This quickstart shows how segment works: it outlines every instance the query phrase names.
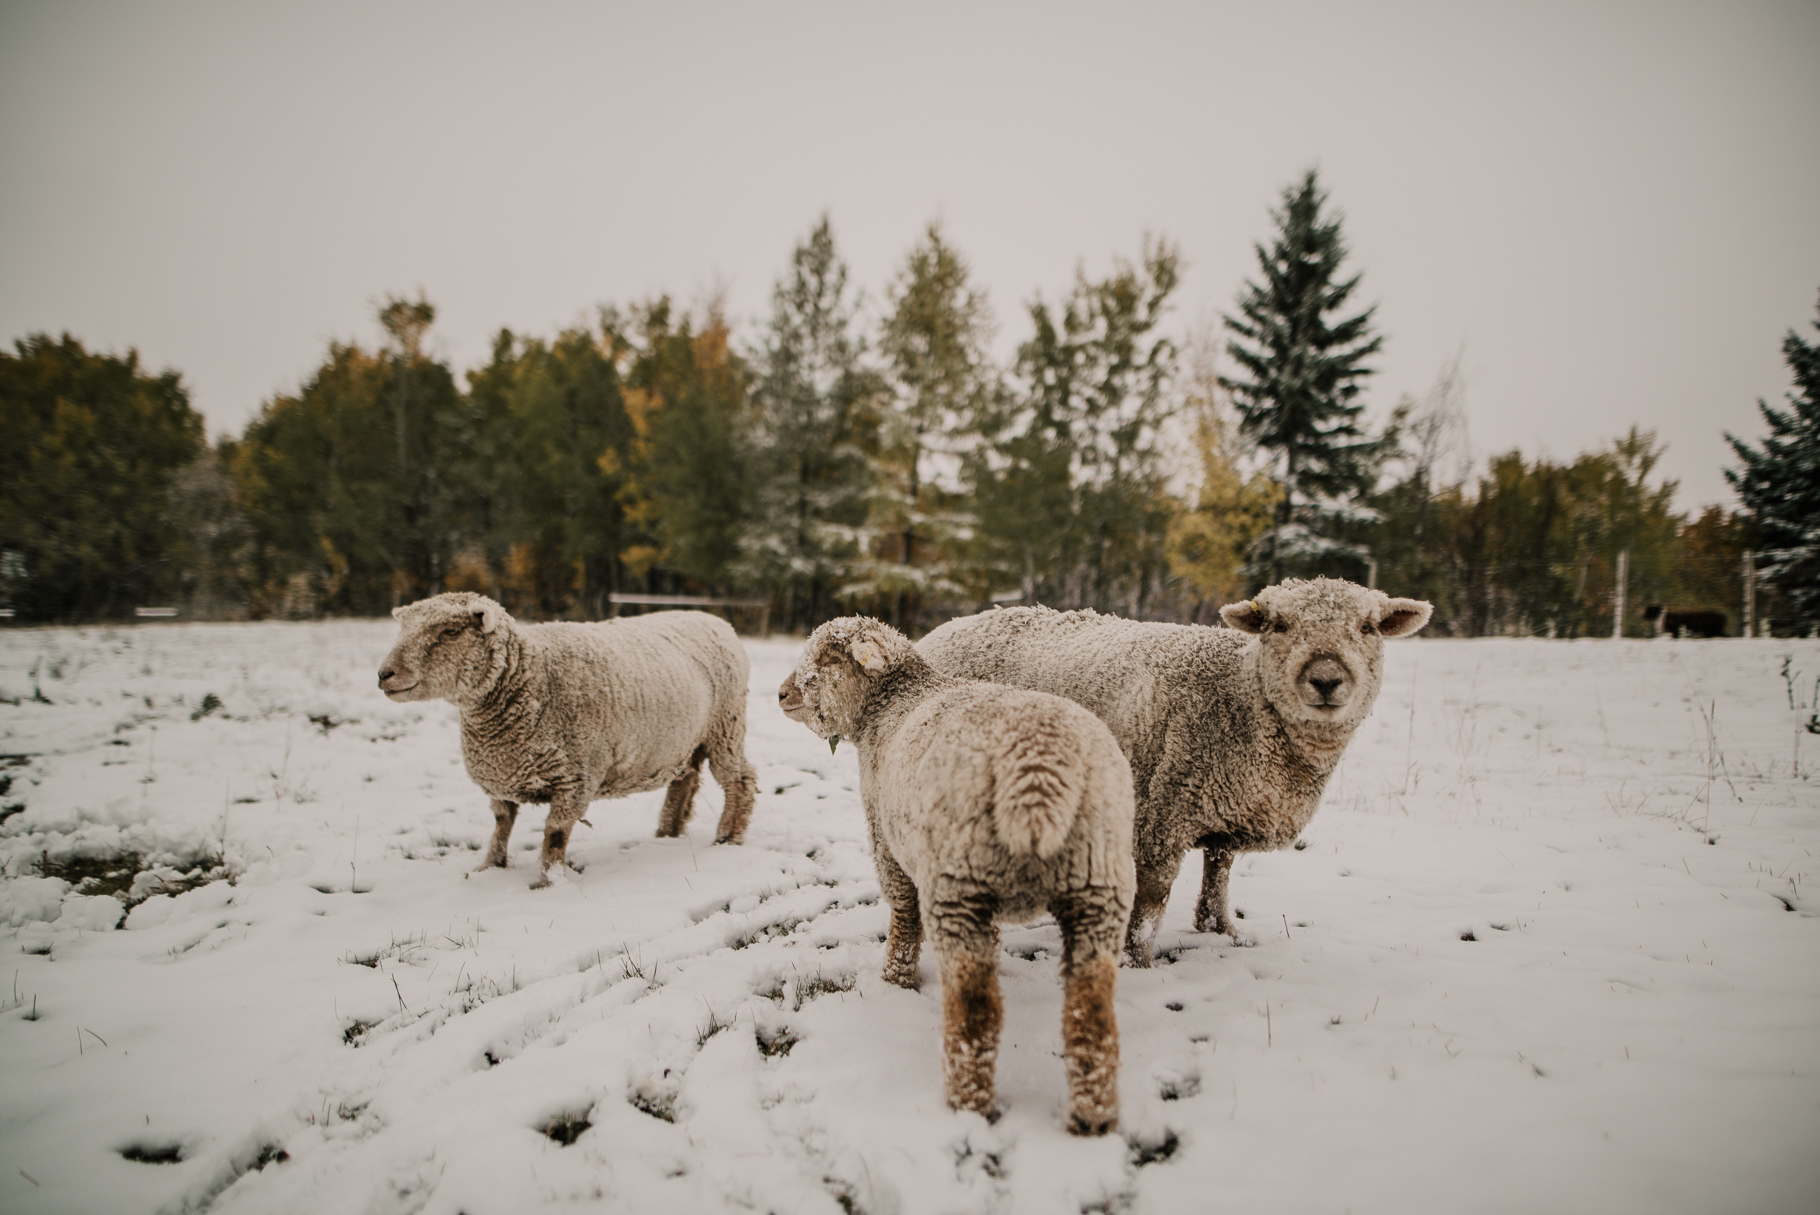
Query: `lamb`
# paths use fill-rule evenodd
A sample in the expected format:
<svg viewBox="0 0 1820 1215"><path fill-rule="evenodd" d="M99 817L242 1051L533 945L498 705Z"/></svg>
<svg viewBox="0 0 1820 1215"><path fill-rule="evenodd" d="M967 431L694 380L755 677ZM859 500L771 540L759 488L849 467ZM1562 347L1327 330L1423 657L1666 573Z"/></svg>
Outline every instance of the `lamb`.
<svg viewBox="0 0 1820 1215"><path fill-rule="evenodd" d="M564 865L572 828L593 801L668 786L656 835L678 837L690 816L704 758L726 794L715 842L741 843L755 800L755 771L743 755L749 662L730 625L702 612L666 612L594 623L519 624L495 600L469 592L444 593L394 610L402 632L379 672L379 687L393 702L444 698L459 706L463 757L469 775L490 797L496 827L481 870L508 865L507 844L521 803L548 803L538 887L548 886L551 867Z"/></svg>
<svg viewBox="0 0 1820 1215"><path fill-rule="evenodd" d="M940 963L943 998L943 1067L947 1100L954 1109L991 1113L1002 1012L998 982L998 925L1053 913L1063 935L1063 1041L1070 1096L1069 1131L1097 1135L1116 1127L1118 1043L1114 998L1118 949L1129 916L1134 884L1131 843L1134 802L1129 766L1108 729L1090 713L1060 697L942 676L929 666L901 633L874 619L846 616L818 627L778 694L784 713L835 745L846 736L858 750L862 793L875 865L891 915L883 978L914 988L922 933L926 928Z"/></svg>
<svg viewBox="0 0 1820 1215"><path fill-rule="evenodd" d="M1194 919L1196 929L1237 936L1227 909L1232 861L1239 852L1280 849L1294 841L1315 813L1325 785L1354 731L1369 713L1381 685L1383 638L1412 635L1428 622L1433 608L1425 601L1390 597L1343 580L1286 581L1220 611L1228 629L1129 621L1088 611L1063 613L1040 607L996 610L943 624L918 644L932 666L945 673L1064 695L1098 714L1109 726L1132 765L1137 797L1134 848L1138 885L1125 952L1131 965L1151 965L1153 939L1183 857L1190 848L1204 848L1203 881Z"/></svg>

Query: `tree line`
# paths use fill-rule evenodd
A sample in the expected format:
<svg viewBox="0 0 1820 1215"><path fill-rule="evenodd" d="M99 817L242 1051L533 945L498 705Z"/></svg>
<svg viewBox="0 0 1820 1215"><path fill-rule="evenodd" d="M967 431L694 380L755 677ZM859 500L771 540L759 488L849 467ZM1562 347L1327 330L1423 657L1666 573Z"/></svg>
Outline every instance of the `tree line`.
<svg viewBox="0 0 1820 1215"><path fill-rule="evenodd" d="M825 216L792 251L758 332L742 340L717 304L685 310L666 297L617 306L552 336L499 331L486 362L462 374L427 351L436 310L425 298L385 300L377 345L336 342L296 392L273 395L240 434L209 444L179 375L39 333L0 354L0 402L10 440L0 447L0 605L22 621L97 621L167 601L195 619L370 615L444 589L484 591L527 619L601 618L617 591L762 600L774 625L799 630L846 611L874 613L914 632L997 599L1199 622L1269 581L1327 573L1434 600L1439 630L1456 634L1609 634L1618 553L1628 554L1629 632L1644 633L1647 602L1725 610L1736 633L1746 552L1763 552L1763 613L1782 631L1806 631L1820 614L1814 504L1784 501L1820 445L1813 348L1791 333L1785 346L1800 389L1787 412L1762 407L1773 432L1760 449L1733 438L1743 512L1674 513L1674 485L1653 476L1662 450L1644 429L1564 464L1508 451L1471 475L1457 358L1422 399L1404 398L1379 429L1366 424L1361 393L1383 342L1370 307L1355 310L1341 223L1312 171L1287 188L1223 333L1182 333L1170 320L1182 262L1171 242L1147 237L1135 257L1026 305L1014 357L998 362L990 303L939 224L922 232L871 309L853 282Z"/></svg>

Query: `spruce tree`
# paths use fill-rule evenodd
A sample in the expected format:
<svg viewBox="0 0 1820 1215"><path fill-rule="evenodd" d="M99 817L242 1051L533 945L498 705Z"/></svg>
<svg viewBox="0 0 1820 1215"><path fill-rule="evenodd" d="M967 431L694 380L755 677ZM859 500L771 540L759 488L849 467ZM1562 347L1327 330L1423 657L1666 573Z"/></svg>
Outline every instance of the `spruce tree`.
<svg viewBox="0 0 1820 1215"><path fill-rule="evenodd" d="M878 377L864 366L865 339L853 330L858 301L848 296L848 268L837 252L830 222L825 215L793 253L790 267L774 286L772 314L763 347L755 354L755 480L751 520L742 541L741 574L778 595L785 627L811 627L830 613L833 595L856 571L876 470Z"/></svg>
<svg viewBox="0 0 1820 1215"><path fill-rule="evenodd" d="M989 399L996 378L986 346L992 331L986 297L970 284L967 262L943 237L939 225L932 223L911 251L887 296L888 311L879 340L885 368L879 489L873 501L870 546L876 554L844 592L853 599L888 600L894 620L905 628L928 598L962 594L953 557L957 535L971 528L956 508L957 495L938 484L931 466L942 455L953 456Z"/></svg>
<svg viewBox="0 0 1820 1215"><path fill-rule="evenodd" d="M1028 307L1035 334L1019 348L1015 374L1022 383L982 420L983 446L966 461L966 477L976 497L980 556L1033 600L1063 606L1141 612L1168 564L1164 546L1170 515L1158 442L1160 430L1177 405L1178 349L1160 327L1180 274L1179 253L1166 239L1146 239L1141 266L1118 259L1111 276L1094 282L1078 271L1074 288L1057 309L1038 298Z"/></svg>
<svg viewBox="0 0 1820 1215"><path fill-rule="evenodd" d="M1820 622L1820 344L1807 343L1792 328L1785 336L1782 348L1797 390L1786 394L1791 408L1780 411L1759 399L1759 408L1770 430L1758 449L1727 432L1725 436L1742 463L1740 468L1726 470L1726 476L1752 517L1763 561L1759 571L1778 588L1784 626L1794 631L1812 631Z"/></svg>
<svg viewBox="0 0 1820 1215"><path fill-rule="evenodd" d="M1372 371L1365 362L1382 347L1382 338L1370 331L1374 307L1340 318L1361 277L1338 278L1346 252L1339 216L1322 214L1327 198L1313 169L1283 193L1281 209L1271 213L1279 229L1272 248L1254 244L1263 284L1247 280L1238 300L1239 316L1224 316L1224 326L1238 336L1226 348L1244 375L1220 379L1239 412L1242 435L1281 458L1280 479L1284 489L1275 526L1262 541L1269 582L1280 580L1289 561L1347 552L1328 536L1351 503L1370 490L1389 443L1369 436L1361 425L1360 381Z"/></svg>

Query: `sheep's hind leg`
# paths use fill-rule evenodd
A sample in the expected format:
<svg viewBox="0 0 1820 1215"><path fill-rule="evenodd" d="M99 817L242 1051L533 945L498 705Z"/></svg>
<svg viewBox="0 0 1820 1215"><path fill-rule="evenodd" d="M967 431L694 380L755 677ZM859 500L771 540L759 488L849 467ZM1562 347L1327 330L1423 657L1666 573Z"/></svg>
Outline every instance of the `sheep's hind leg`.
<svg viewBox="0 0 1820 1215"><path fill-rule="evenodd" d="M714 778L724 792L724 809L717 828L715 843L741 844L754 807L756 789L756 772L743 753L743 743L721 746L709 755L709 761ZM738 739L744 739L743 720L738 726Z"/></svg>
<svg viewBox="0 0 1820 1215"><path fill-rule="evenodd" d="M706 754L705 747L698 746L690 758L688 767L684 774L669 785L661 812L656 834L657 838L673 838L681 835L692 814L694 799L699 786L701 765Z"/></svg>
<svg viewBox="0 0 1820 1215"><path fill-rule="evenodd" d="M507 845L518 813L518 803L491 798L490 806L495 819L495 830L483 861L475 871L482 872L493 867L509 867Z"/></svg>
<svg viewBox="0 0 1820 1215"><path fill-rule="evenodd" d="M1176 875L1181 864L1182 852L1171 856L1153 860L1140 858L1136 866L1137 886L1125 946L1126 962L1133 967L1149 968L1154 962L1153 943Z"/></svg>
<svg viewBox="0 0 1820 1215"><path fill-rule="evenodd" d="M1091 891L1056 902L1051 908L1063 933L1063 1049L1070 1091L1068 1131L1077 1135L1101 1135L1116 1128L1118 1121L1119 1038L1114 1006L1118 942L1127 921L1129 895L1119 891Z"/></svg>
<svg viewBox="0 0 1820 1215"><path fill-rule="evenodd" d="M996 1060L1003 1020L998 973L999 933L992 921L992 908L978 898L936 902L931 908L931 937L940 961L943 996L943 1070L947 1102L952 1109L973 1111L989 1118L994 1114Z"/></svg>
<svg viewBox="0 0 1820 1215"><path fill-rule="evenodd" d="M541 858L541 877L531 887L536 890L550 885L549 873L552 868L566 866L566 850L571 838L574 823L580 819L587 809L587 798L570 793L565 793L552 796L549 815L546 820Z"/></svg>
<svg viewBox="0 0 1820 1215"><path fill-rule="evenodd" d="M1237 931L1231 921L1228 904L1230 872L1237 852L1229 846L1207 838L1200 843L1204 850L1203 879L1195 915L1195 929L1199 932L1213 932L1237 938Z"/></svg>

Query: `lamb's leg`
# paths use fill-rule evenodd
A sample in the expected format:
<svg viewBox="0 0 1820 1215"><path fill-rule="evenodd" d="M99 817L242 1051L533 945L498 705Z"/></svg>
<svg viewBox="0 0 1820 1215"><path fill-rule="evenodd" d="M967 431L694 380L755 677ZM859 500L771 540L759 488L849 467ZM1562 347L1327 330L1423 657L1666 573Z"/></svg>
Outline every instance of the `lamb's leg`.
<svg viewBox="0 0 1820 1215"><path fill-rule="evenodd" d="M1228 899L1230 873L1236 853L1231 847L1210 839L1201 842L1204 848L1203 879L1195 916L1195 929L1199 932L1215 932L1237 938L1237 932L1229 916Z"/></svg>
<svg viewBox="0 0 1820 1215"><path fill-rule="evenodd" d="M661 812L656 834L657 838L673 838L681 835L693 812L693 804L700 780L700 768L706 753L705 748L698 746L690 757L689 766L683 775L669 785Z"/></svg>
<svg viewBox="0 0 1820 1215"><path fill-rule="evenodd" d="M875 852L875 866L878 872L881 888L891 909L890 929L882 978L888 982L914 990L918 984L918 967L922 930L918 894L909 877L885 849L877 848Z"/></svg>
<svg viewBox="0 0 1820 1215"><path fill-rule="evenodd" d="M1153 941L1183 856L1183 851L1176 851L1166 856L1139 858L1136 865L1137 885L1125 947L1127 964L1145 969L1153 964Z"/></svg>
<svg viewBox="0 0 1820 1215"><path fill-rule="evenodd" d="M995 1067L1003 1016L998 977L998 932L988 911L982 918L980 901L971 899L964 902L938 903L931 908L931 936L940 961L943 996L943 1070L948 1106L991 1116L995 1102Z"/></svg>
<svg viewBox="0 0 1820 1215"><path fill-rule="evenodd" d="M481 872L493 867L509 867L507 848L509 837L514 826L519 804L499 799L491 799L490 806L495 819L495 830L483 861L475 871Z"/></svg>
<svg viewBox="0 0 1820 1215"><path fill-rule="evenodd" d="M1114 1006L1118 941L1127 924L1129 897L1124 891L1089 891L1057 902L1051 908L1063 933L1063 1041L1070 1093L1069 1132L1078 1135L1101 1135L1116 1128L1118 1120L1118 1089L1119 1040Z"/></svg>
<svg viewBox="0 0 1820 1215"><path fill-rule="evenodd" d="M549 872L553 867L566 865L566 850L571 837L574 823L582 817L589 805L586 797L571 791L553 793L549 814L546 820L541 858L541 877L532 885L533 890L550 885Z"/></svg>
<svg viewBox="0 0 1820 1215"><path fill-rule="evenodd" d="M738 844L742 842L754 807L756 788L756 772L743 753L744 725L743 717L729 729L727 739L710 753L709 760L714 778L724 792L724 809L717 828L715 843Z"/></svg>

